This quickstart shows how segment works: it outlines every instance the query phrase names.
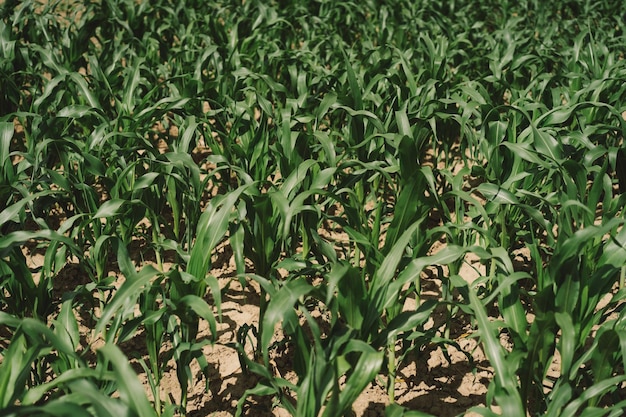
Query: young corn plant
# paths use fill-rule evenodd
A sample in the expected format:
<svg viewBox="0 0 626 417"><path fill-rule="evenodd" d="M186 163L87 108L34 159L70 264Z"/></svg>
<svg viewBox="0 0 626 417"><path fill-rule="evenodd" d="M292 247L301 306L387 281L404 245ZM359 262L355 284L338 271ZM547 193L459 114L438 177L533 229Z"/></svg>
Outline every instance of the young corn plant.
<svg viewBox="0 0 626 417"><path fill-rule="evenodd" d="M268 190L264 192L254 190L242 197L244 202L239 209L239 224L232 236L232 243L239 274L245 272L244 258L249 259L254 267L254 277L261 277L279 289L282 284L278 269L285 258L307 263L314 268L308 259L312 250L313 240L320 222L318 208L314 204L309 204L316 195L323 195L328 182L332 177L335 168L321 169L316 161L309 160L303 162L291 175L275 185L270 184ZM265 286L261 286L260 301L260 319L257 331L258 339L255 355L260 358L272 333L267 333L264 318L271 298ZM311 182L307 178L310 174L315 174ZM296 253L301 249L300 256Z"/></svg>
<svg viewBox="0 0 626 417"><path fill-rule="evenodd" d="M170 282L168 298L165 302L179 321L175 329L169 331L172 338L175 360L177 364L177 375L181 388L181 409L186 411L189 382L193 380L190 367L192 360L197 359L208 381L208 365L202 351L205 342L197 340L200 317L208 322L211 334L211 340L215 340L217 333L217 325L213 310L215 308L221 317L221 291L216 278L209 273L211 260L210 255L223 238L235 213L234 208L246 186L242 186L233 192L212 200L199 218L196 234L196 239L191 248L186 271L173 271L168 277ZM204 299L209 288L215 305L211 308Z"/></svg>
<svg viewBox="0 0 626 417"><path fill-rule="evenodd" d="M263 382L247 391L239 403L238 413L242 412L248 395L274 395L281 406L294 415L327 416L342 415L350 409L353 401L383 368L386 354L390 354L387 366L391 384L395 384L395 352L395 344L398 336L414 339L428 335L423 327L436 305L435 301L424 302L414 310L396 312L396 304L406 297L403 289L419 280L422 269L431 262L445 262L448 255L419 258L400 271L398 279L393 281L394 273L402 259L404 250L418 228L417 222L404 232L383 262L370 287L366 288L359 270L347 262L337 262L327 275L323 284L315 287L307 282L305 277L296 275L277 289L269 280L258 277L254 278L266 289L270 300L262 320L264 328L261 343L263 356L267 362L272 334L267 331L281 323L285 333L289 336L294 350L294 366L299 379L295 384L272 374L268 369L246 357L244 361L247 369L264 377ZM317 322L299 300L307 296L317 298L331 314L331 328L329 333L323 335ZM300 315L305 317L307 330L300 322ZM339 383L342 376L347 377L343 383ZM381 323L383 315L387 320Z"/></svg>
<svg viewBox="0 0 626 417"><path fill-rule="evenodd" d="M72 310L72 300L68 299L63 305L51 328L41 321L31 318L18 319L5 313L0 313L0 323L11 330L12 335L9 347L3 353L3 361L0 365L0 406L3 415L12 416L40 415L47 416L61 416L70 413L85 416L113 416L119 413L149 417L156 415L136 375L120 350L114 345L108 343L98 350L100 361L95 369L91 368L76 351L79 341L78 324ZM110 396L116 390L119 395L116 400Z"/></svg>

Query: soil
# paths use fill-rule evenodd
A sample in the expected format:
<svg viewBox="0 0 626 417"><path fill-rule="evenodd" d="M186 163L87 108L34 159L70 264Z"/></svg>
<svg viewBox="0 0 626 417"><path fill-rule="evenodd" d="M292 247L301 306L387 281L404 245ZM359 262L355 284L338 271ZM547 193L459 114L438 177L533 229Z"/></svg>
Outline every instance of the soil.
<svg viewBox="0 0 626 417"><path fill-rule="evenodd" d="M469 331L456 339L461 350L451 346L447 348L448 361L441 347L434 346L400 367L395 384L396 401L409 409L423 411L436 416L449 417L461 414L473 406L485 404L485 396L491 376L491 370L477 342L472 339L469 326L463 326L459 328ZM258 326L258 289L252 282L243 289L238 281L229 279L229 271L220 271L222 284L229 287L223 300L223 320L218 329L219 336L217 344L205 347L205 354L212 369L209 382L209 392L205 391L206 383L199 369L195 369L196 383L190 390L188 415L194 417L212 416L219 417L234 416L237 403L247 389L251 388L259 381L255 376L242 372L236 350L228 346L236 337L237 330L244 324ZM354 416L383 416L385 407L389 404L384 375L380 376L368 386L353 405ZM248 398L243 414L247 416L289 416L284 409L273 407L270 398ZM173 366L162 384L162 398L172 396L173 400L177 399L180 391ZM287 351L273 356L274 371L288 379L290 375L290 360ZM206 324L201 329L200 337L209 333ZM473 358L473 365L469 362L468 355ZM467 412L466 416L479 415Z"/></svg>
<svg viewBox="0 0 626 417"><path fill-rule="evenodd" d="M453 335L458 346L430 346L399 365L395 386L395 401L404 407L442 417L462 415L475 416L480 414L467 412L472 406L485 406L487 387L492 376L492 371L468 323L452 323ZM218 342L203 349L211 370L208 384L197 363L192 364L195 380L189 388L187 415L193 417L213 416L218 417L234 416L238 402L247 390L255 386L260 378L242 371L237 352L231 345L242 325L257 326L259 315L259 287L251 280L243 288L235 277L235 266L231 255L225 252L219 255L219 265L210 272L218 279L223 290L222 319L218 326ZM386 385L386 376L381 374L366 388L353 404L353 417L382 416L389 401ZM89 280L78 264L69 262L54 279L53 297L59 301L65 293L73 291L77 286L87 284ZM269 397L248 397L244 406L244 416L289 416L285 410L274 405ZM162 402L180 403L180 389L173 360L160 384ZM24 246L23 251L36 283L44 260L45 250L30 242ZM290 368L290 353L286 350L273 354L274 371L295 383L296 379ZM434 269L425 273L422 280L422 297L440 297L440 281L437 277L438 272ZM147 242L137 239L129 249L138 268L155 263L146 247ZM129 358L147 356L143 335L139 334L135 338L119 345ZM470 283L484 272L478 260L468 256L460 274ZM94 351L102 344L98 341L87 341L93 325L87 315L82 315L80 329L84 339L83 347L89 345ZM148 394L152 398L146 376L139 364L133 358L134 367ZM198 339L207 338L210 334L207 323L202 320ZM330 238L339 244L348 238L340 232L330 231ZM124 278L112 268L115 286L120 286ZM64 219L60 211L58 219L50 218L51 224L60 225ZM207 150L201 150L194 158L201 160ZM433 251L441 249L444 245L435 244ZM173 264L165 262L163 265L166 271ZM21 127L15 126L19 134Z"/></svg>
<svg viewBox="0 0 626 417"><path fill-rule="evenodd" d="M467 412L472 406L485 406L487 387L493 373L468 323L454 322L451 327L457 346L447 346L445 353L441 346L430 346L401 363L397 373L395 388L395 401L406 408L444 417L460 415L475 416L480 414ZM259 315L259 287L251 280L243 288L235 276L234 260L222 258L223 264L210 272L218 279L223 290L222 319L218 326L218 339L215 344L205 346L204 351L210 370L208 384L197 363L193 362L194 383L189 387L188 416L195 417L213 416L218 417L234 416L238 402L246 390L254 387L259 380L254 374L242 372L237 352L231 345L242 325L257 326ZM382 416L389 400L386 388L386 376L381 374L367 387L353 404L353 417ZM71 291L78 285L87 284L78 264L68 263L55 279L55 296ZM243 408L245 416L289 416L285 410L274 405L270 397L248 397ZM179 404L180 390L173 361L161 383L161 400ZM295 373L290 369L289 350L275 351L271 358L275 373L296 383ZM145 343L141 334L119 345L129 358L140 356L147 358ZM424 298L440 296L436 270L424 273L422 294ZM30 269L37 272L43 263L43 252L33 245L27 245L24 249ZM469 257L461 274L471 281L477 276L480 265ZM145 386L148 397L152 398L145 374L136 361L132 359L140 379ZM202 320L198 339L207 338L210 333L207 323ZM150 263L137 247L134 254L138 264ZM88 337L90 326L82 316L81 333ZM101 343L91 342L92 349L96 349ZM164 263L164 269L170 268L172 264ZM253 347L247 346L250 356ZM436 314L433 321L439 321Z"/></svg>

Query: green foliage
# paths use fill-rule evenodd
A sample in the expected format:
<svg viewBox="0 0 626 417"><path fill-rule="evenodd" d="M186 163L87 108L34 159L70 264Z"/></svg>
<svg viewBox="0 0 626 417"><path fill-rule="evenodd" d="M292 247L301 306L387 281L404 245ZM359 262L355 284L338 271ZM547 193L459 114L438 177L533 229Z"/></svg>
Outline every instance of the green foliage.
<svg viewBox="0 0 626 417"><path fill-rule="evenodd" d="M208 388L211 369L204 347L217 341L225 288L213 271L215 255L232 253L236 277L248 292L252 281L260 287L258 326L241 322L228 346L237 349L243 371L257 375L258 383L237 399L236 413L243 414L250 395L268 396L293 416L347 416L355 400L375 378L387 381L388 416L427 415L397 403L394 388L397 371L432 346L457 346L454 321L468 322L494 372L484 406L471 409L489 417L497 405L505 416L620 415L624 405L626 240L623 217L626 200L626 101L623 14L612 1L562 2L468 0L443 3L407 0L351 2L305 1L58 1L3 1L0 11L0 415L185 415L196 364ZM272 371L270 358L279 344L292 361L296 377L287 380ZM161 385L169 365L175 367L181 398L161 398ZM423 297L424 270L435 274L441 291L436 299ZM481 262L471 283L461 274L469 255ZM141 336L146 348L128 352L116 346ZM67 283L67 270L74 268L81 279ZM434 328L429 322L443 311L445 319ZM146 387L136 377L137 368L145 375ZM204 320L209 334L199 332Z"/></svg>

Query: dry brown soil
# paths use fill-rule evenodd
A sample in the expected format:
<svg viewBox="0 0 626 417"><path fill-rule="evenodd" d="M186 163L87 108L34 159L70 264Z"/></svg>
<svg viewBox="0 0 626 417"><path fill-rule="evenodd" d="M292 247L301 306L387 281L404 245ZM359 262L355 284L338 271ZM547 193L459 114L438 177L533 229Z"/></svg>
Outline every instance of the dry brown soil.
<svg viewBox="0 0 626 417"><path fill-rule="evenodd" d="M475 413L465 413L470 407L485 404L485 396L492 372L467 323L452 323L452 337L456 339L460 350L452 346L447 347L447 359L441 347L431 346L416 354L400 365L395 385L395 398L398 403L410 409L423 411L436 416L479 415ZM255 375L243 373L236 350L228 345L236 339L236 331L244 324L257 326L259 314L259 287L251 280L243 289L236 277L233 259L222 257L222 265L211 271L219 280L222 287L229 287L224 293L222 307L223 317L218 326L218 343L204 347L204 352L210 366L209 391L205 391L206 381L195 361L192 366L196 378L189 391L188 415L194 417L214 416L219 417L234 416L237 404L245 390L253 387L259 381ZM386 390L386 375L379 375L364 391L353 405L354 416L382 416L389 402ZM85 278L77 264L67 264L56 279L55 292L60 297L64 292L73 290L76 285L85 284ZM249 397L243 410L245 416L288 416L286 411L273 405L270 398ZM177 403L181 394L173 361L161 384L161 400ZM290 367L290 353L286 350L272 354L273 371L279 375L295 382L294 374ZM427 271L423 278L423 298L439 297L439 281L436 276L436 271ZM136 338L119 345L129 357L139 354L147 357L145 343L140 333ZM43 264L43 253L33 246L23 248L33 272ZM469 257L462 274L472 281L481 266ZM199 338L209 337L209 331L207 323L202 321ZM150 396L148 385L140 367L135 366L140 378ZM135 253L137 264L151 261ZM81 328L87 339L91 328L85 323ZM439 326L438 319L436 314L431 325ZM96 341L91 348L96 349L99 345ZM469 363L468 356L473 358L473 364ZM172 266L166 263L165 268Z"/></svg>

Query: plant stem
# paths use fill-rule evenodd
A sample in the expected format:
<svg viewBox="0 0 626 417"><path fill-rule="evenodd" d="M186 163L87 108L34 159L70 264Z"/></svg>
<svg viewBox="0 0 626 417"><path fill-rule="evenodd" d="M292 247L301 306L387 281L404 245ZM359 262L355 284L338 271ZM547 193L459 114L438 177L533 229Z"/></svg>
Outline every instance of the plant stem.
<svg viewBox="0 0 626 417"><path fill-rule="evenodd" d="M255 351L255 359L261 358L262 346L261 342L264 329L263 322L267 308L268 303L267 299L267 294L265 290L261 287L260 294L259 313L258 334L257 341L257 345Z"/></svg>
<svg viewBox="0 0 626 417"><path fill-rule="evenodd" d="M395 403L395 391L396 369L395 346L396 339L395 335L389 343L387 348L388 364L388 369L387 392L390 405Z"/></svg>
<svg viewBox="0 0 626 417"><path fill-rule="evenodd" d="M156 247L154 251L157 264L157 268L160 272L164 272L163 264L160 252ZM153 242L159 242L158 230L158 222L154 223L153 222L152 232ZM157 219L152 219L155 220Z"/></svg>

